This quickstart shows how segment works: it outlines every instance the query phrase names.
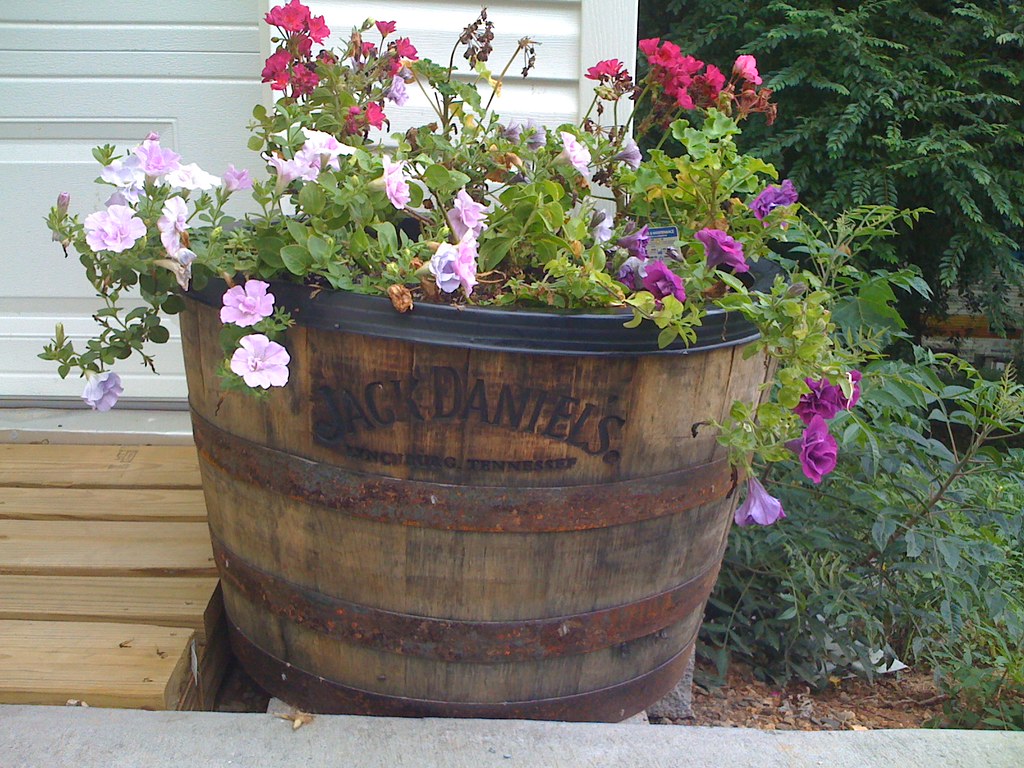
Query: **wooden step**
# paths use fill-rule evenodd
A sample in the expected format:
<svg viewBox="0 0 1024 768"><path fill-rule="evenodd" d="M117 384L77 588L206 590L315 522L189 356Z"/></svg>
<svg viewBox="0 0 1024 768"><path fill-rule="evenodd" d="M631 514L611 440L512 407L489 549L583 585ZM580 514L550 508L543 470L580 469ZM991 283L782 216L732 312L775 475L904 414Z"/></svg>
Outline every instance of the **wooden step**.
<svg viewBox="0 0 1024 768"><path fill-rule="evenodd" d="M200 523L162 523L140 522L0 520L0 575L121 576L216 575L207 525Z"/></svg>
<svg viewBox="0 0 1024 768"><path fill-rule="evenodd" d="M206 643L208 627L215 625L219 615L219 606L210 602L219 581L214 577L124 577L25 575L0 575L0 620L111 622L190 628L195 631L198 642Z"/></svg>
<svg viewBox="0 0 1024 768"><path fill-rule="evenodd" d="M104 489L82 488L42 488L8 487L0 490L0 519L47 520L61 520L199 522L206 522L206 509L202 490L132 488Z"/></svg>
<svg viewBox="0 0 1024 768"><path fill-rule="evenodd" d="M115 623L33 621L2 621L0 625L0 703L64 705L70 698L83 701L91 706L140 708L158 710L176 708L190 676L190 650L193 633L191 629Z"/></svg>
<svg viewBox="0 0 1024 768"><path fill-rule="evenodd" d="M29 445L20 444L0 445L0 486L109 488L124 487L168 488L201 488L196 449L190 446Z"/></svg>

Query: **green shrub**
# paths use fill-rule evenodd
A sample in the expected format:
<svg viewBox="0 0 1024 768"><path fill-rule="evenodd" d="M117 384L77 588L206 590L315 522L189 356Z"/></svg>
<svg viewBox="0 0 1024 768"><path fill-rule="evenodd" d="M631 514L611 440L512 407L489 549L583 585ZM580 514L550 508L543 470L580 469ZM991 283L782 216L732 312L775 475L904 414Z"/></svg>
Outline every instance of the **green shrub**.
<svg viewBox="0 0 1024 768"><path fill-rule="evenodd" d="M668 37L701 58L725 62L738 53L753 54L780 107L778 121L770 128L753 119L744 134L747 148L774 164L797 184L804 202L829 217L848 206L873 203L935 211L915 232L877 251L874 264L917 264L932 287L937 309L949 289L959 285L999 326L1021 322L1017 312L1005 302L1005 285L1024 283L1024 268L1013 255L1024 245L1024 174L1020 160L1024 147L1024 114L1019 97L1024 74L1024 5L1013 0L980 2L925 0L878 0L840 5L820 0L750 3L737 0L670 0L664 3L641 2L641 37Z"/></svg>

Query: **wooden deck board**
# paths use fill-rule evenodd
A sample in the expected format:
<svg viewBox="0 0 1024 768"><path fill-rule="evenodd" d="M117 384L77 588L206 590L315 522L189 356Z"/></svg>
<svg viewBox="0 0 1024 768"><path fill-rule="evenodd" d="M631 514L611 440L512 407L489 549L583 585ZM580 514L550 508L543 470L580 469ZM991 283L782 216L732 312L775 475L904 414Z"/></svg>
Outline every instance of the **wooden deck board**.
<svg viewBox="0 0 1024 768"><path fill-rule="evenodd" d="M0 575L100 575L105 576L216 575L207 525L200 523L161 523L139 522L0 520Z"/></svg>
<svg viewBox="0 0 1024 768"><path fill-rule="evenodd" d="M109 488L124 487L169 488L201 488L196 448L189 446L23 445L0 445L0 486Z"/></svg>
<svg viewBox="0 0 1024 768"><path fill-rule="evenodd" d="M199 641L206 642L209 603L217 585L217 577L129 577L0 575L0 620L17 620L127 623L189 628L195 630Z"/></svg>
<svg viewBox="0 0 1024 768"><path fill-rule="evenodd" d="M0 701L6 703L63 705L70 699L78 699L92 706L174 709L189 675L189 646L193 634L191 629L107 623L28 621L0 621Z"/></svg>
<svg viewBox="0 0 1024 768"><path fill-rule="evenodd" d="M46 445L0 445L0 703L62 704L76 698L94 706L173 709L211 708L230 656L222 600L212 556L194 447L176 446Z"/></svg>
<svg viewBox="0 0 1024 768"><path fill-rule="evenodd" d="M206 509L202 491L196 490L134 488L130 489L50 488L7 487L0 490L0 519L49 520L80 520L190 522L206 522Z"/></svg>

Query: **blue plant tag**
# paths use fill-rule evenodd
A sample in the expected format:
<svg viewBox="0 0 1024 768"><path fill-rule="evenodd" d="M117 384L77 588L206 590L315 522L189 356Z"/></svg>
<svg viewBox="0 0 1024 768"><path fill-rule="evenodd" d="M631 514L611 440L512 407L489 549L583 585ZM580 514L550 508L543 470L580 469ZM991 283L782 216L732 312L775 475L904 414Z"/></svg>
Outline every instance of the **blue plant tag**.
<svg viewBox="0 0 1024 768"><path fill-rule="evenodd" d="M649 227L648 232L650 238L647 248L649 258L658 259L664 259L668 257L668 249L677 247L678 238L678 228L674 226L667 226L663 227Z"/></svg>

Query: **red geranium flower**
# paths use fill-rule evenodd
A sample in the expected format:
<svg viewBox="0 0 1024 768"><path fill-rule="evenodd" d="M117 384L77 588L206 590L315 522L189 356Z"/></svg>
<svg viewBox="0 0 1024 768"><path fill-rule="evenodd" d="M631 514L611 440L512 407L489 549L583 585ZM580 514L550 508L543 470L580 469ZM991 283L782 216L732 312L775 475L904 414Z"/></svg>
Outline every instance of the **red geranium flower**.
<svg viewBox="0 0 1024 768"><path fill-rule="evenodd" d="M396 30L396 21L377 21L375 25L380 34L384 37L392 33Z"/></svg>
<svg viewBox="0 0 1024 768"><path fill-rule="evenodd" d="M297 0L292 0L287 5L276 7L266 14L265 18L268 23L288 32L305 32L306 25L310 18L310 9Z"/></svg>
<svg viewBox="0 0 1024 768"><path fill-rule="evenodd" d="M413 46L408 38L400 38L392 44L398 57L400 58L412 60L417 60L417 49Z"/></svg>
<svg viewBox="0 0 1024 768"><path fill-rule="evenodd" d="M623 71L624 64L616 59L612 59L599 62L598 64L588 69L585 75L586 78L597 81L604 79L615 80Z"/></svg>
<svg viewBox="0 0 1024 768"><path fill-rule="evenodd" d="M314 42L320 44L330 34L330 30L325 23L324 16L311 17L308 24L308 33Z"/></svg>
<svg viewBox="0 0 1024 768"><path fill-rule="evenodd" d="M372 102L366 106L366 117L368 124L378 129L382 128L386 117L382 108L378 103Z"/></svg>

